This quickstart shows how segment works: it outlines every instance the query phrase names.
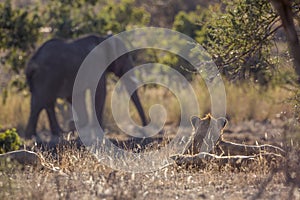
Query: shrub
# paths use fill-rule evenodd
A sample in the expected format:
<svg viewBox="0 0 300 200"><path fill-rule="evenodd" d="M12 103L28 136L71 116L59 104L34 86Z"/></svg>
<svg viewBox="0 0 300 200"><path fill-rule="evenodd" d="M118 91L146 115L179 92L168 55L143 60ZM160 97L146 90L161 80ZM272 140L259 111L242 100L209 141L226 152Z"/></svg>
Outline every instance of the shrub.
<svg viewBox="0 0 300 200"><path fill-rule="evenodd" d="M3 153L11 151L18 150L20 148L21 142L20 138L15 128L11 128L13 129L7 129L5 132L1 133L0 134L0 153Z"/></svg>
<svg viewBox="0 0 300 200"><path fill-rule="evenodd" d="M264 85L270 81L276 69L277 60L276 57L271 54L271 48L273 44L274 33L278 28L278 16L273 11L271 5L268 1L264 0L251 1L247 0L227 0L222 2L224 6L216 7L212 7L212 15L209 19L207 31L207 44L205 47L213 57L220 70L225 76L231 80L239 80L252 79L259 84Z"/></svg>

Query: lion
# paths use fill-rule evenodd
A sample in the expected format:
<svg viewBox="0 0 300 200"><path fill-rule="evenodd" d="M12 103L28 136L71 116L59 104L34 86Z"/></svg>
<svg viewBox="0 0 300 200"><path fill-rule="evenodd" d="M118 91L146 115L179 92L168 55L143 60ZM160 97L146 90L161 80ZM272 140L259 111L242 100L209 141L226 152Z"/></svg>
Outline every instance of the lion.
<svg viewBox="0 0 300 200"><path fill-rule="evenodd" d="M198 154L201 152L205 152L209 153L214 147L215 145L223 134L223 130L227 124L227 120L225 118L221 117L217 119L213 118L211 114L207 114L204 118L200 118L196 116L191 117L191 123L193 127L193 132L186 145L184 149L182 154L188 154L193 155Z"/></svg>
<svg viewBox="0 0 300 200"><path fill-rule="evenodd" d="M200 118L196 116L191 117L191 122L193 129L192 135L189 138L181 154L173 155L171 157L176 163L178 165L190 165L203 166L204 160L215 159L222 163L230 163L234 165L240 164L244 161L250 161L251 159L265 157L268 161L283 158L286 153L282 148L275 146L267 144L261 145L255 145L241 144L228 141L223 139L223 131L226 126L228 122L225 118L221 117L216 119L209 114L207 114L204 118Z"/></svg>

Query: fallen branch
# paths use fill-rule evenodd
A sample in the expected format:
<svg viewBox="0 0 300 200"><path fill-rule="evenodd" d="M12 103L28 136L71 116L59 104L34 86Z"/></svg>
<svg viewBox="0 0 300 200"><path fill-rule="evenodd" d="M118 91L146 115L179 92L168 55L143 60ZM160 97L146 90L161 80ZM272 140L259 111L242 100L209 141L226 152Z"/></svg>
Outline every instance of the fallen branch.
<svg viewBox="0 0 300 200"><path fill-rule="evenodd" d="M216 151L220 151L218 152L222 154L220 155L229 155L227 156L234 155L242 155L246 156L251 155L260 155L266 153L271 153L283 155L285 154L285 152L282 148L275 146L267 144L261 145L253 145L241 144L228 141L220 140L216 146Z"/></svg>
<svg viewBox="0 0 300 200"><path fill-rule="evenodd" d="M7 153L1 154L0 155L0 160L1 164L7 163L10 162L16 162L20 164L21 165L29 165L34 167L41 168L43 167L41 158L39 157L37 153L31 151L23 150L19 150L17 151L12 151Z"/></svg>
<svg viewBox="0 0 300 200"><path fill-rule="evenodd" d="M264 158L268 160L276 159L277 158L283 158L283 156L279 154L271 153L263 153L255 155L238 155L224 156L220 156L215 154L203 152L195 155L175 155L170 157L174 160L175 160L176 164L181 165L192 165L199 166L199 167L203 166L209 161L216 161L221 165L226 164L235 165L240 164L246 161L252 161L258 158Z"/></svg>
<svg viewBox="0 0 300 200"><path fill-rule="evenodd" d="M0 161L1 165L14 164L18 164L16 165L11 165L11 167L17 166L16 167L20 166L24 167L25 166L29 166L34 168L38 170L46 169L52 172L58 172L62 175L66 175L64 173L60 171L58 167L54 167L46 163L44 159L41 156L34 152L26 150L19 150L15 151L12 151L7 153L1 154L0 155Z"/></svg>

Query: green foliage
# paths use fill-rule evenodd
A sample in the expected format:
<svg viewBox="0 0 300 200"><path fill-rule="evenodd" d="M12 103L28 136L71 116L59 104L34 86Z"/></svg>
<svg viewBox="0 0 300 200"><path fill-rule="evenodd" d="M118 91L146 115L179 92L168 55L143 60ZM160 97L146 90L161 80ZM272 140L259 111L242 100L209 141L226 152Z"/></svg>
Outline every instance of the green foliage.
<svg viewBox="0 0 300 200"><path fill-rule="evenodd" d="M195 20L197 16L195 12L191 12L187 13L183 11L180 11L176 16L173 25L173 29L180 32L185 34L193 38L195 38L196 34L195 32L199 29L201 29L201 25L200 27L197 23L196 25L196 20Z"/></svg>
<svg viewBox="0 0 300 200"><path fill-rule="evenodd" d="M123 0L118 4L113 3L115 2L111 2L103 9L103 13L106 13L105 18L110 22L106 28L111 31L115 33L117 33L125 30L132 27L133 26L139 26L148 24L150 20L150 16L143 8L139 8L134 6L135 1L133 0Z"/></svg>
<svg viewBox="0 0 300 200"><path fill-rule="evenodd" d="M18 75L24 71L22 71L29 56L33 48L39 37L39 29L42 25L38 16L37 10L33 8L31 9L26 8L20 9L14 8L9 0L5 0L7 1L0 3L0 53L1 65L5 66L11 72L16 75L12 77L12 84L17 87L21 89L25 87L24 79Z"/></svg>
<svg viewBox="0 0 300 200"><path fill-rule="evenodd" d="M9 129L2 133L0 133L0 153L5 153L11 151L18 150L20 148L21 142L20 138L16 130L16 129L12 128L14 129Z"/></svg>
<svg viewBox="0 0 300 200"><path fill-rule="evenodd" d="M94 30L106 24L103 20L99 19L93 7L96 3L95 1L75 0L76 1L64 0L57 0L55 1L48 1L46 5L44 5L41 9L44 14L44 27L50 28L50 34L52 37L67 38L72 38L77 37L82 34L86 33L97 32ZM104 34L101 31L100 34Z"/></svg>
<svg viewBox="0 0 300 200"><path fill-rule="evenodd" d="M190 12L180 11L175 17L173 25L173 30L175 30L182 33L187 35L194 39L200 43L206 42L206 33L205 35L206 30L207 22L206 24L207 18L207 11L199 6L197 6L196 10Z"/></svg>
<svg viewBox="0 0 300 200"><path fill-rule="evenodd" d="M149 49L141 51L135 60L138 62L143 61L139 64L146 62L151 63L151 62L164 64L176 70L183 75L186 79L190 81L193 79L194 71L194 67L187 61L178 55L193 55L192 51L188 48L182 48L188 45L184 39L184 41L177 36L168 36L168 38L162 37L157 36L154 40L159 41L162 43L172 44L172 49L176 51L177 55L170 53L171 52L155 49ZM196 10L188 12L180 11L175 17L173 24L173 30L177 31L188 36L201 43L206 41L206 25L207 12L199 6L197 6ZM162 69L160 72L162 75L167 73L166 69ZM191 49L196 46L193 44L189 44ZM145 42L143 41L134 41L137 42Z"/></svg>
<svg viewBox="0 0 300 200"><path fill-rule="evenodd" d="M206 42L206 35L204 34L206 30L206 23L205 23L207 15L206 11L199 6L195 10L190 12L180 11L175 17L173 24L173 30L177 31L186 35L192 38L201 43ZM170 53L165 51L153 50L152 52L148 51L147 53L155 58L153 61L164 64L171 67L175 69L189 80L191 81L193 77L193 73L190 72L194 70L194 68L190 63L179 56ZM193 52L184 52L188 49L183 49L179 48L187 45L185 41L181 41L177 36L173 37L168 37L168 44L173 44L173 48L179 47L177 50L179 55L185 55ZM157 39L159 41L164 42L165 38ZM160 72L163 74L164 72Z"/></svg>
<svg viewBox="0 0 300 200"><path fill-rule="evenodd" d="M252 0L228 0L224 1L225 11L223 14L220 7L214 7L215 11L209 21L208 34L208 43L206 46L209 52L214 58L221 71L230 79L241 80L248 78L253 78L255 82L259 82L261 84L265 84L270 80L273 70L275 59L270 55L270 50L272 43L273 30L278 18L271 8L269 1L263 0L252 1Z"/></svg>
<svg viewBox="0 0 300 200"><path fill-rule="evenodd" d="M46 7L44 5L45 21L44 26L51 28L51 35L54 36L64 38L74 38L84 34L93 33L97 33L101 35L106 35L108 31L112 31L114 33L118 33L125 30L129 27L135 25L144 25L148 23L149 19L149 14L143 9L134 6L135 0L122 0L118 3L111 1L106 2L93 0L77 0L67 3L66 0L62 1L55 0L57 1L49 1Z"/></svg>
<svg viewBox="0 0 300 200"><path fill-rule="evenodd" d="M1 29L0 36L1 40L0 44L1 50L10 48L23 50L24 51L32 47L37 40L39 32L38 29L41 25L39 21L37 13L30 13L25 9L14 9L11 4L8 0L1 4L0 5L0 25Z"/></svg>

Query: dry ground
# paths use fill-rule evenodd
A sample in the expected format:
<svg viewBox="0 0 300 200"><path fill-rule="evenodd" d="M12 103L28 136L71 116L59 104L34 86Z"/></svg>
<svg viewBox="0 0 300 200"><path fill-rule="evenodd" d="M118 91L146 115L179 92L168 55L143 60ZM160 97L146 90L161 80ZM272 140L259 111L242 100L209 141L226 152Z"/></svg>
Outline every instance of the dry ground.
<svg viewBox="0 0 300 200"><path fill-rule="evenodd" d="M87 167L92 164L90 160L85 163L81 160L82 163L76 163L76 169L71 170L64 175L42 171L36 171L26 170L25 172L17 171L13 173L9 172L1 172L1 199L105 199L207 199L254 199L263 187L262 199L289 199L291 187L287 185L282 173L278 173L268 185L265 189L262 184L268 176L268 171L264 169L249 169L245 172L226 168L222 169L182 169L179 167L169 167L156 172L143 174L134 174L121 172L117 172L101 167L96 167L97 164ZM295 197L299 198L300 192L298 188L292 192Z"/></svg>
<svg viewBox="0 0 300 200"><path fill-rule="evenodd" d="M216 162L209 162L203 167L171 165L158 171L146 173L133 173L116 171L99 163L90 153L72 146L61 147L55 155L37 150L45 159L48 167L60 169L56 172L45 169L37 169L29 167L1 167L0 175L0 199L258 199L300 199L299 179L299 154L291 152L285 159L270 163L263 159L259 158L243 164L238 167L227 164L221 166ZM289 144L283 136L286 130L292 131L279 115L278 117L270 121L258 121L252 120L234 124L229 123L224 132L224 137L230 140L254 145L257 141L279 145ZM294 143L293 151L298 149ZM170 126L169 131L174 127Z"/></svg>

